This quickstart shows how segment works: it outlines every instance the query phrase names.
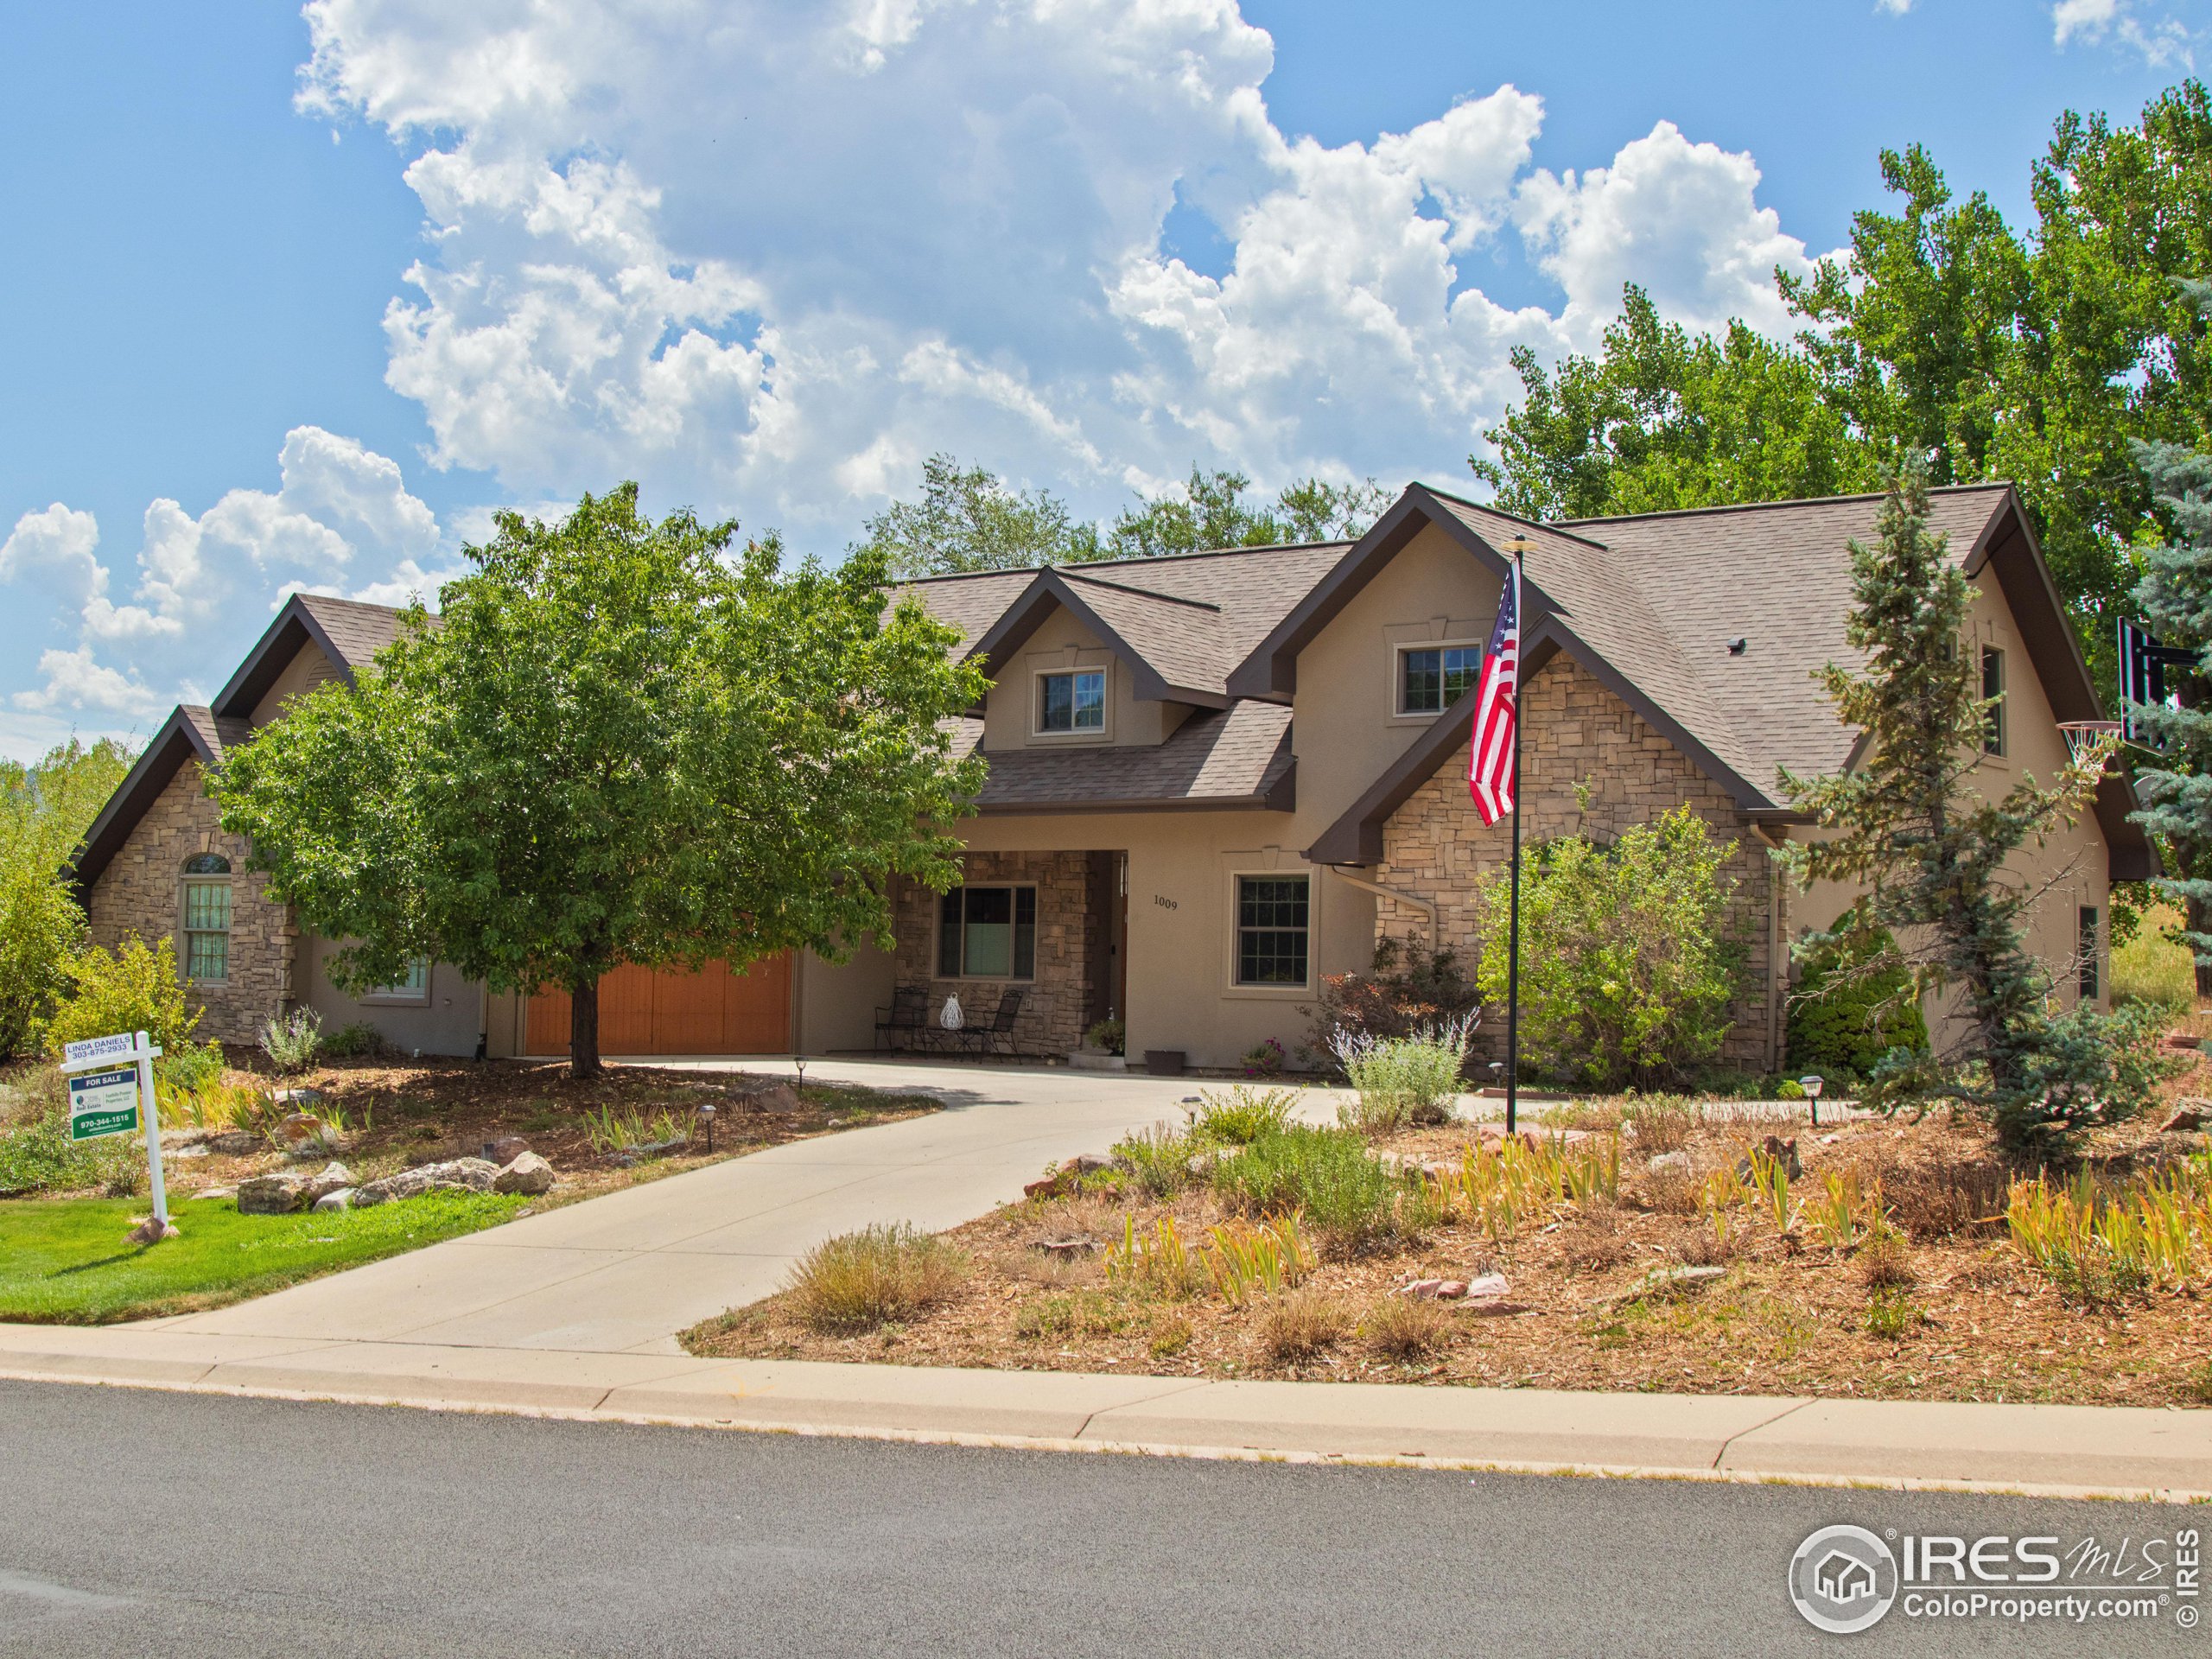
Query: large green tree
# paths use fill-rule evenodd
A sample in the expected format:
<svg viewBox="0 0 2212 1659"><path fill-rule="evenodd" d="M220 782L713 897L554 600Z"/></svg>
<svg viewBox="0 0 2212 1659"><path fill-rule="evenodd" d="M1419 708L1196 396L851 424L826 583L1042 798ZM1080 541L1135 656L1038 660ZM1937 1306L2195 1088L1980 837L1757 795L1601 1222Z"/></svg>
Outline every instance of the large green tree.
<svg viewBox="0 0 2212 1659"><path fill-rule="evenodd" d="M391 982L416 957L434 956L500 989L564 988L572 997L571 1071L583 1077L598 1071L598 986L618 964L687 968L806 946L835 958L890 929L889 880L899 874L942 887L957 878L945 824L969 809L980 768L951 760L945 723L985 689L979 672L951 659L951 635L912 601L886 607L884 557L864 550L831 571L809 563L787 570L773 538L734 550L735 524L702 525L687 512L651 522L628 484L549 524L506 512L489 543L467 550L474 570L445 588L436 622L420 613L353 689L331 685L303 697L227 759L218 787L225 827L251 837L255 863L315 931L343 942L333 973L348 985Z"/></svg>
<svg viewBox="0 0 2212 1659"><path fill-rule="evenodd" d="M1808 885L1823 879L1860 888L1864 895L1831 933L1814 936L1802 948L1879 965L1902 957L1915 996L1951 999L1950 1036L1924 1053L1895 1049L1875 1069L1866 1098L1885 1107L1943 1096L1985 1110L2007 1147L2031 1155L2063 1151L2077 1131L2137 1109L2146 1101L2150 1077L2135 1033L2085 1001L2063 1016L2050 1013L2050 973L2024 946L2023 920L2039 893L2006 865L2058 832L2087 808L2110 753L2097 746L2044 785L2024 776L1997 798L1983 792L1985 716L1978 660L1962 646L1972 586L1947 552L1947 538L1927 530L1927 474L1916 464L1889 492L1875 544L1852 543L1855 602L1846 639L1866 657L1863 670L1829 665L1821 676L1844 724L1866 736L1860 764L1827 778L1781 777L1788 798L1827 834L1792 849L1796 873Z"/></svg>
<svg viewBox="0 0 2212 1659"><path fill-rule="evenodd" d="M1497 457L1469 457L1475 474L1493 486L1502 509L1534 520L1578 518L1840 493L1877 487L1880 473L1875 448L1828 395L1820 368L1800 346L1770 340L1738 321L1717 338L1662 322L1647 293L1631 283L1624 289L1623 315L1605 330L1597 356L1568 355L1548 372L1528 347L1516 348L1512 359L1523 386L1522 404L1484 434Z"/></svg>
<svg viewBox="0 0 2212 1659"><path fill-rule="evenodd" d="M66 985L65 965L83 941L84 919L67 880L67 869L86 830L130 768L132 757L118 742L104 739L88 746L73 739L30 765L0 760L0 1058L29 1051Z"/></svg>
<svg viewBox="0 0 2212 1659"><path fill-rule="evenodd" d="M1206 470L1195 464L1181 492L1153 499L1125 510L1116 518L1106 538L1113 557L1144 557L1295 542L1357 539L1389 505L1391 494L1370 479L1361 484L1337 486L1313 477L1286 486L1271 504L1246 499L1252 480L1234 469Z"/></svg>

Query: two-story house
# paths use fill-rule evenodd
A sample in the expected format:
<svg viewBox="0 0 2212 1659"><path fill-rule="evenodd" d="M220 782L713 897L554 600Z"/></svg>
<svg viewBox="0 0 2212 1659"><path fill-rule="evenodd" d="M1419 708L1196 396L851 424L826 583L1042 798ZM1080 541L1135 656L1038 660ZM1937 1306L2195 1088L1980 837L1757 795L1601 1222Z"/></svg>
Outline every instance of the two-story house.
<svg viewBox="0 0 2212 1659"><path fill-rule="evenodd" d="M1024 990L1015 1046L1031 1055L1065 1054L1096 1018L1122 1014L1130 1052L1179 1051L1196 1066L1226 1066L1265 1038L1295 1043L1323 976L1364 969L1385 935L1476 954L1485 926L1476 893L1506 855L1509 826L1481 827L1465 785L1473 692L1512 547L1523 561L1523 833L1535 840L1582 825L1602 836L1688 802L1731 847L1734 925L1750 953L1725 1058L1751 1069L1778 1065L1789 939L1834 917L1851 894L1789 890L1772 850L1808 828L1780 794L1778 768L1813 776L1851 766L1856 747L1811 676L1823 663L1853 660L1842 636L1851 602L1849 541L1872 537L1880 499L1865 496L1541 526L1415 485L1360 540L929 579L911 587L995 683L958 736L989 762L957 888L899 891L895 941L836 965L809 957L690 976L621 970L603 990L602 1044L609 1054L822 1052L868 1047L895 986L987 1014L1009 985ZM308 1003L338 1022L362 1017L429 1052L558 1053L567 1037L563 997L491 996L439 963L366 1000L341 996L320 969L325 949L263 896L200 786L223 752L301 688L357 671L392 634L393 613L304 595L293 600L214 703L175 713L94 828L79 868L97 937L171 935L208 1008L211 1034L240 1039L280 1004ZM2062 723L2100 716L2093 686L2016 494L2000 484L1937 491L1931 516L1976 589L1968 642L1997 706L1980 764L1991 789L2063 764ZM2018 872L2040 890L2030 940L2067 995L2102 998L2108 883L2152 871L2125 779L2113 775L2084 818Z"/></svg>

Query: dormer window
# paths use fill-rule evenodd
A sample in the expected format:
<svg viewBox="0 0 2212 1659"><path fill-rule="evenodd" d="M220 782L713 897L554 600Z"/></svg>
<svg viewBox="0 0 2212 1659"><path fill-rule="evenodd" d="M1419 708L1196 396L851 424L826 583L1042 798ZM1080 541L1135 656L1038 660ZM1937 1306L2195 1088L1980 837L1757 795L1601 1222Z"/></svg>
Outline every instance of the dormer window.
<svg viewBox="0 0 2212 1659"><path fill-rule="evenodd" d="M1477 683L1480 671L1481 648L1472 645L1421 645L1400 650L1397 713L1407 715L1440 713Z"/></svg>
<svg viewBox="0 0 2212 1659"><path fill-rule="evenodd" d="M1070 671L1047 672L1038 675L1038 712L1036 730L1040 734L1103 733L1105 723L1105 670L1085 669Z"/></svg>

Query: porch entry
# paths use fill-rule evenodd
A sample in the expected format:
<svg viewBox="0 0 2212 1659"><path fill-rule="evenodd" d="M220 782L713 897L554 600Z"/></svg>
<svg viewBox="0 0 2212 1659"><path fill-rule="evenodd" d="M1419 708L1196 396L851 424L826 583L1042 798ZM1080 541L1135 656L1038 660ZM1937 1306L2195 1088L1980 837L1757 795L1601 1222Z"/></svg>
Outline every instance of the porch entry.
<svg viewBox="0 0 2212 1659"><path fill-rule="evenodd" d="M606 1055L726 1055L789 1052L792 973L788 952L759 961L740 973L716 961L693 974L626 966L610 971L600 986L600 1048ZM525 1052L555 1054L568 1048L570 1033L570 998L565 991L549 991L531 998L526 1010Z"/></svg>

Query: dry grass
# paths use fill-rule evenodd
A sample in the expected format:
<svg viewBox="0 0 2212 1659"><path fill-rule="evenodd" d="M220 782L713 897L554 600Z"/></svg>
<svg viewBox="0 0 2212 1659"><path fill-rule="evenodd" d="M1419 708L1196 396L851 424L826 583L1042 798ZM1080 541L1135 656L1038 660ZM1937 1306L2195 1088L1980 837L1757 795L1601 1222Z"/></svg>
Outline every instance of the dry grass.
<svg viewBox="0 0 2212 1659"><path fill-rule="evenodd" d="M838 1334L872 1330L887 1323L906 1320L953 1294L966 1279L970 1268L965 1254L935 1236L923 1233L906 1224L879 1224L825 1241L795 1263L785 1287L801 1319L817 1332Z"/></svg>
<svg viewBox="0 0 2212 1659"><path fill-rule="evenodd" d="M1382 1357L1402 1362L1421 1358L1448 1346L1455 1332L1452 1315L1429 1300L1402 1296L1387 1296L1374 1303L1359 1323L1358 1331L1370 1351Z"/></svg>
<svg viewBox="0 0 2212 1659"><path fill-rule="evenodd" d="M1910 1287L1919 1278L1912 1265L1910 1249L1904 1239L1891 1233L1872 1238L1859 1249L1854 1259L1859 1281L1872 1292L1895 1291Z"/></svg>
<svg viewBox="0 0 2212 1659"><path fill-rule="evenodd" d="M1307 1360L1336 1344L1352 1332L1356 1319L1344 1300L1324 1293L1301 1290L1270 1300L1261 1311L1259 1325L1262 1344L1271 1357L1287 1362Z"/></svg>

